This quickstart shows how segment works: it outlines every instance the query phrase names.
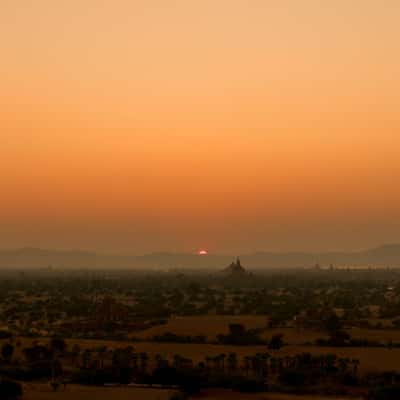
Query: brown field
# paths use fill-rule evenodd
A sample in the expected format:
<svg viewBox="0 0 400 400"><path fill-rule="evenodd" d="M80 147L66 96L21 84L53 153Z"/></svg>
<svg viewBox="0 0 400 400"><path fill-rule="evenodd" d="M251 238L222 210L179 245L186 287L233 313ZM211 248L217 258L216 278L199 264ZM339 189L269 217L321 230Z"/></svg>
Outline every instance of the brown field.
<svg viewBox="0 0 400 400"><path fill-rule="evenodd" d="M284 335L283 339L286 344L295 345L301 345L313 343L318 339L327 337L326 333L310 329L283 328L277 328L273 329L267 328L260 336L266 340L270 340L273 335L280 333Z"/></svg>
<svg viewBox="0 0 400 400"><path fill-rule="evenodd" d="M168 400L174 392L170 390L156 389L147 389L123 387L94 387L74 385L68 385L65 391L53 392L48 385L42 384L29 384L24 386L24 395L22 400L92 400L130 400L134 399L149 400Z"/></svg>
<svg viewBox="0 0 400 400"><path fill-rule="evenodd" d="M261 335L262 338L269 340L273 334L278 333L284 334L284 342L291 345L302 345L311 343L315 343L316 340L320 338L326 338L328 337L327 333L320 331L309 329L283 328L278 328L274 329L266 329ZM387 343L391 340L394 342L400 342L400 330L390 329L377 329L355 328L347 329L347 331L353 338L366 339L383 343Z"/></svg>
<svg viewBox="0 0 400 400"><path fill-rule="evenodd" d="M262 339L269 340L275 333L283 333L285 343L293 345L302 345L315 342L318 338L327 338L327 333L310 329L282 328L271 329L266 327L268 318L267 316L230 316L208 315L206 316L196 316L174 317L169 320L166 325L157 326L131 335L141 339L150 339L155 335L159 335L167 332L171 332L180 335L188 335L193 336L200 335L204 335L211 341L215 340L218 334L226 334L230 323L238 323L242 324L248 329L265 328L261 335ZM395 342L400 342L400 330L388 329L377 329L353 328L348 331L352 337L387 342L391 340Z"/></svg>
<svg viewBox="0 0 400 400"><path fill-rule="evenodd" d="M264 330L261 335L262 339L269 340L275 333L283 333L285 342L289 344L299 345L314 342L316 339L327 336L324 333L313 330L298 330L294 328L281 328L271 329L266 327L267 323L267 316L217 316L212 315L208 316L199 316L177 317L171 318L167 324L153 327L133 335L132 336L143 339L150 339L155 335L159 335L167 332L171 332L178 335L191 335L189 336L204 335L211 341L216 340L218 334L227 334L229 329L229 324L234 323L239 323L244 325L248 329L255 329L259 328Z"/></svg>
<svg viewBox="0 0 400 400"><path fill-rule="evenodd" d="M367 329L353 328L348 331L352 337L357 338L362 338L366 339L379 341L384 342L391 340L395 342L400 342L400 330L394 329Z"/></svg>
<svg viewBox="0 0 400 400"><path fill-rule="evenodd" d="M26 384L24 387L24 395L22 400L69 400L73 398L75 400L85 400L89 399L104 400L130 400L134 399L147 400L168 400L174 392L170 390L156 389L147 389L123 387L92 387L76 385L70 385L63 391L53 392L48 385L42 384ZM224 400L228 399L239 400L341 400L346 398L339 398L318 396L304 395L299 396L295 395L268 393L262 394L246 394L224 390L210 390L190 398L193 400L198 400L202 399L211 400Z"/></svg>
<svg viewBox="0 0 400 400"><path fill-rule="evenodd" d="M168 320L167 324L154 327L133 335L139 338L147 339L153 337L151 336L162 334L166 332L172 332L179 335L188 335L192 336L201 335L205 335L210 340L214 340L219 333L226 334L228 331L229 324L236 323L242 324L248 329L265 328L267 324L267 316L240 316L232 315L228 316L214 315L206 315L204 316L196 316L174 317Z"/></svg>
<svg viewBox="0 0 400 400"><path fill-rule="evenodd" d="M385 348L332 348L303 345L307 343L313 343L318 338L327 336L322 332L311 330L299 330L295 328L285 328L273 329L265 328L261 336L267 340L275 333L284 333L284 340L288 345L278 352L269 352L278 357L282 357L307 352L314 354L334 353L339 357L359 359L361 372L380 370L395 370L400 371L400 349L394 348L390 350ZM70 339L66 341L70 348L76 343L83 349L94 349L105 346L109 349L114 349L131 345L138 352L146 352L152 357L158 354L171 359L177 354L190 358L195 362L204 361L206 356L215 356L222 353L236 353L239 358L259 352L268 352L266 346L230 346L206 344L190 344L143 342ZM218 333L226 333L230 323L242 323L248 328L264 328L267 321L267 316L194 316L192 317L173 317L166 325L154 327L141 333L143 339L168 331L183 335L206 335L210 340L214 339ZM391 340L395 342L400 342L400 330L378 329L366 329L354 328L348 331L355 338L362 338L384 342ZM20 338L21 346L15 349L15 359L22 358L21 349L31 345L33 341L45 343L47 339L36 339ZM0 340L0 344L5 340Z"/></svg>
<svg viewBox="0 0 400 400"><path fill-rule="evenodd" d="M190 398L194 400L200 399L213 400L225 400L229 399L238 400L337 400L348 399L343 397L338 398L336 397L327 397L319 396L303 395L299 396L295 395L281 394L270 393L260 394L247 394L235 392L224 390L211 390L196 396ZM352 398L352 400L357 400L356 398Z"/></svg>

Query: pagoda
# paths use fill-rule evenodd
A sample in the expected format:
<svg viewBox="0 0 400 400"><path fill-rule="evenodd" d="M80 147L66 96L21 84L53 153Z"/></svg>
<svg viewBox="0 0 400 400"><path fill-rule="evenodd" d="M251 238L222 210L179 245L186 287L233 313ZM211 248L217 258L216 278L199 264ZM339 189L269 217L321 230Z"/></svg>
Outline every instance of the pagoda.
<svg viewBox="0 0 400 400"><path fill-rule="evenodd" d="M239 257L236 260L236 262L232 262L224 271L233 274L243 274L247 272L241 264Z"/></svg>

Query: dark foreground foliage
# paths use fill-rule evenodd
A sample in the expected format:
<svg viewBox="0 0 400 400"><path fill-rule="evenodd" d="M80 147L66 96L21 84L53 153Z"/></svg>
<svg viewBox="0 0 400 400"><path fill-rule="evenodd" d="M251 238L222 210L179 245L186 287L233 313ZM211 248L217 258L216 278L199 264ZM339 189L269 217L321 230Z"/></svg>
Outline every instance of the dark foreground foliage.
<svg viewBox="0 0 400 400"><path fill-rule="evenodd" d="M1 379L0 377L0 399L3 400L15 400L19 399L22 395L23 393L21 384L18 383L10 380Z"/></svg>

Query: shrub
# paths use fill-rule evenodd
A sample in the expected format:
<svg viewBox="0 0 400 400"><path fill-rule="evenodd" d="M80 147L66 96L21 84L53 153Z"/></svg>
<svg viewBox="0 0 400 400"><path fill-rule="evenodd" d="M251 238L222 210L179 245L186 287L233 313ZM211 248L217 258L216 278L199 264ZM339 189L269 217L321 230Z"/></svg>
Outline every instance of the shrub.
<svg viewBox="0 0 400 400"><path fill-rule="evenodd" d="M259 380L251 379L242 379L237 381L237 382L233 387L234 390L245 393L258 393L265 392L267 391L267 387L265 383Z"/></svg>
<svg viewBox="0 0 400 400"><path fill-rule="evenodd" d="M0 398L3 400L14 400L19 399L22 395L23 393L21 384L8 380L1 380L0 383Z"/></svg>
<svg viewBox="0 0 400 400"><path fill-rule="evenodd" d="M13 336L12 335L10 332L2 330L0 330L0 339L9 339Z"/></svg>
<svg viewBox="0 0 400 400"><path fill-rule="evenodd" d="M187 398L187 396L185 394L181 393L176 393L172 395L169 399L170 400L186 400Z"/></svg>
<svg viewBox="0 0 400 400"><path fill-rule="evenodd" d="M397 386L391 386L379 388L371 390L368 396L368 400L398 400L400 397L400 385L395 385Z"/></svg>
<svg viewBox="0 0 400 400"><path fill-rule="evenodd" d="M306 374L302 371L293 369L294 370L286 370L281 373L279 377L279 382L285 386L294 387L300 387L305 385L307 380L307 378Z"/></svg>

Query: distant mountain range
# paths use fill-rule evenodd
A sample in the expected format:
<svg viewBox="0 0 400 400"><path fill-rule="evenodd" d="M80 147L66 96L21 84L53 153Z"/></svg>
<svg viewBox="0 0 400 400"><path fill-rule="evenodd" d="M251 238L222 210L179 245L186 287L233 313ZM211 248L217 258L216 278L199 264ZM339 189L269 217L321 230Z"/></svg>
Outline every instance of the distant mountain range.
<svg viewBox="0 0 400 400"><path fill-rule="evenodd" d="M80 269L106 269L110 268L121 269L148 269L161 270L191 268L222 269L229 265L236 257L236 255L205 255L201 256L193 254L177 253L155 253L139 256L110 255L91 252L70 250L71 251L48 250L33 248L23 248L14 250L0 250L0 268L16 269L45 268L51 267L59 269L67 268ZM363 251L353 252L324 252L320 253L294 252L281 253L277 252L260 252L249 254L239 255L243 265L247 269L278 268L310 268L317 264L322 266L349 267L400 267L400 244L390 244Z"/></svg>

